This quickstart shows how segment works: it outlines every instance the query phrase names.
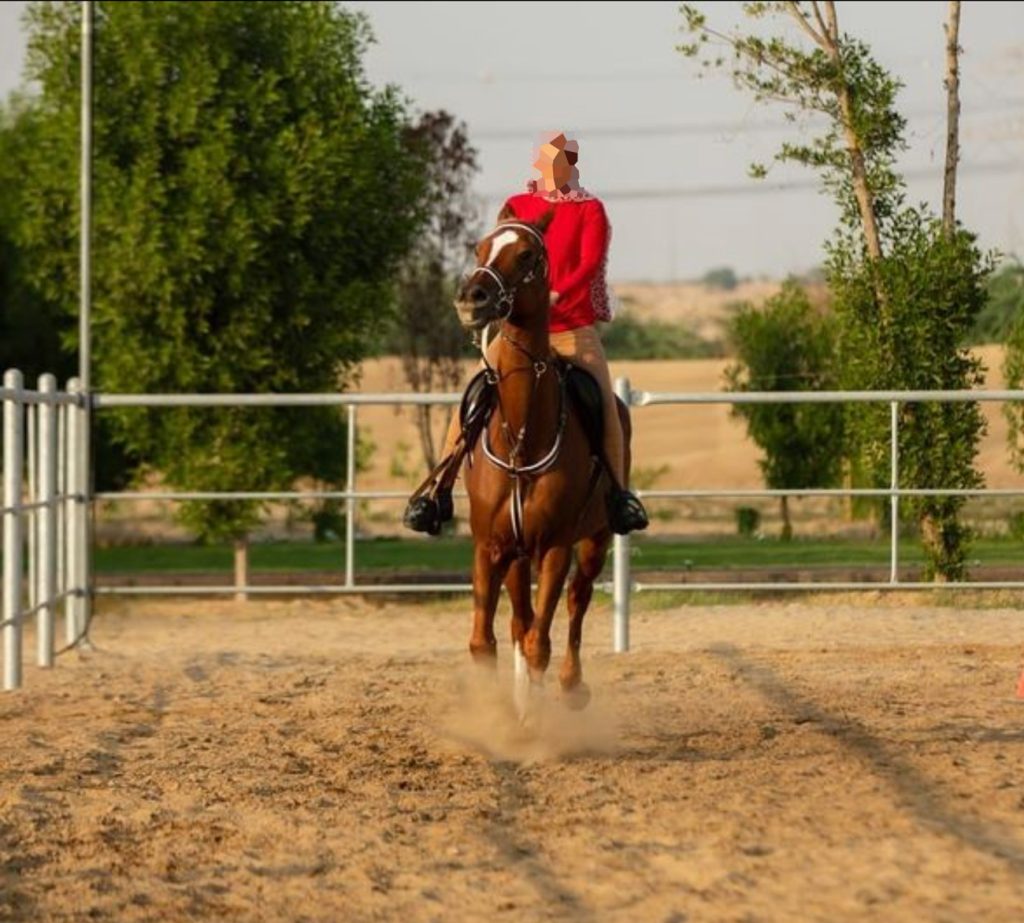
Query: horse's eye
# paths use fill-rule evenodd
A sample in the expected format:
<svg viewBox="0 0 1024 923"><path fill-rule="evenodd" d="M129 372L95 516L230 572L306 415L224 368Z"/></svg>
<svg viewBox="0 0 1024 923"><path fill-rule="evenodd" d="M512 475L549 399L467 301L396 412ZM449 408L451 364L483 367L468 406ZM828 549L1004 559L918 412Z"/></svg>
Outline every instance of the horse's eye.
<svg viewBox="0 0 1024 923"><path fill-rule="evenodd" d="M533 255L531 251L525 251L519 254L518 259L519 263L524 265L529 262Z"/></svg>

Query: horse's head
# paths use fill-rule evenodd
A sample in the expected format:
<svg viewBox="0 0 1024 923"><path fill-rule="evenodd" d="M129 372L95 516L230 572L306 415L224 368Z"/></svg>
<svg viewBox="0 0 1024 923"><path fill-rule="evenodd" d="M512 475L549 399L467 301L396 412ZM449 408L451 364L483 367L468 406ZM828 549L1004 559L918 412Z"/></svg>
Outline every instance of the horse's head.
<svg viewBox="0 0 1024 923"><path fill-rule="evenodd" d="M518 221L507 207L499 214L497 226L481 240L476 249L477 264L461 285L454 305L462 325L468 330L479 330L494 321L508 318L536 308L547 309L547 255L543 235L554 213L552 208L535 223ZM516 299L520 290L534 290L537 296L533 299ZM516 316L522 322L530 319L524 316Z"/></svg>

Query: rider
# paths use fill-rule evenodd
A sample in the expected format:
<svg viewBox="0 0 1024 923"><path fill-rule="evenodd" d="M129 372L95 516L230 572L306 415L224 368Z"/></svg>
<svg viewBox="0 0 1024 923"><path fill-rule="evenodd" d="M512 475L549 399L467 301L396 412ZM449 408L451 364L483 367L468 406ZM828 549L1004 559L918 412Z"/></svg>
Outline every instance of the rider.
<svg viewBox="0 0 1024 923"><path fill-rule="evenodd" d="M604 456L614 483L606 500L611 531L622 534L647 528L648 518L640 500L625 488L624 438L607 362L595 324L611 320L610 300L605 276L610 228L602 202L580 186L577 166L579 145L560 132L541 145L534 167L540 172L540 181L530 181L527 192L507 199L506 206L518 220L533 222L554 207L554 215L545 233L551 293L550 342L552 350L593 375L601 388L604 412ZM453 464L450 477L440 482L434 495L415 496L406 511L405 523L415 531L436 532L438 525L452 517L451 487L459 466ZM448 458L456 451L460 429L457 413L448 431L443 457Z"/></svg>

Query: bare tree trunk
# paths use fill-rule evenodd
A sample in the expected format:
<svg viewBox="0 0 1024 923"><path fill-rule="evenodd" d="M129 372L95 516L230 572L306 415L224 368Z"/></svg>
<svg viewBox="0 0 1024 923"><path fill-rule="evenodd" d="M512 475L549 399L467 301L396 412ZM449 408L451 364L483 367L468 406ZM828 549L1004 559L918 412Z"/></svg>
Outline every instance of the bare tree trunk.
<svg viewBox="0 0 1024 923"><path fill-rule="evenodd" d="M781 536L782 541L791 541L793 533L789 504L789 496L783 496L780 498L781 512L783 522L783 526Z"/></svg>
<svg viewBox="0 0 1024 923"><path fill-rule="evenodd" d="M944 83L947 93L947 135L945 159L942 226L944 234L948 237L952 235L955 228L956 182L959 157L959 119L960 111L959 88L959 47L958 42L961 0L950 0L948 7L948 20L944 27L946 38L946 74ZM944 541L942 522L935 514L925 510L920 519L920 526L923 543L930 550L933 560L941 560ZM946 583L949 577L937 568L933 578L936 583Z"/></svg>
<svg viewBox="0 0 1024 923"><path fill-rule="evenodd" d="M862 144L854 126L853 105L848 86L843 78L836 92L841 114L847 150L850 157L853 188L861 217L868 254L873 263L879 261L883 256L879 228L874 206L874 197L869 185ZM834 1L830 0L824 4L828 28L826 46L829 54L841 72L841 58L839 48L839 31ZM879 291L880 301L884 301Z"/></svg>
<svg viewBox="0 0 1024 923"><path fill-rule="evenodd" d="M235 597L236 602L248 602L248 594L239 588L249 585L249 545L247 536L234 541L234 577L236 590Z"/></svg>
<svg viewBox="0 0 1024 923"><path fill-rule="evenodd" d="M959 121L960 111L959 88L959 47L958 42L961 0L950 0L948 7L948 20L945 26L946 40L946 68L945 87L947 91L947 140L946 147L943 204L943 229L946 236L951 236L955 226L956 183L959 158Z"/></svg>
<svg viewBox="0 0 1024 923"><path fill-rule="evenodd" d="M944 542L942 524L939 518L931 512L924 512L919 521L921 531L922 543L931 550L934 560L940 557ZM949 581L947 574L940 568L936 568L932 578L934 583L945 583Z"/></svg>
<svg viewBox="0 0 1024 923"><path fill-rule="evenodd" d="M416 408L416 418L424 459L428 470L433 470L438 462L432 429L432 408L428 405L422 405Z"/></svg>

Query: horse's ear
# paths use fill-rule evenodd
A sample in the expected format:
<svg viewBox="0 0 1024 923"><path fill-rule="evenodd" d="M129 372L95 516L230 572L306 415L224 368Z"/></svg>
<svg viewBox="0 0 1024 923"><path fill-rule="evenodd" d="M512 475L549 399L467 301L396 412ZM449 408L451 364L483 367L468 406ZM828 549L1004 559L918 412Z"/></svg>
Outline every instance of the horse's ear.
<svg viewBox="0 0 1024 923"><path fill-rule="evenodd" d="M516 215L510 205L511 204L506 203L499 214L496 221L497 224L516 219Z"/></svg>
<svg viewBox="0 0 1024 923"><path fill-rule="evenodd" d="M554 208L552 207L547 210L535 223L537 228L543 233L545 232L554 216Z"/></svg>

